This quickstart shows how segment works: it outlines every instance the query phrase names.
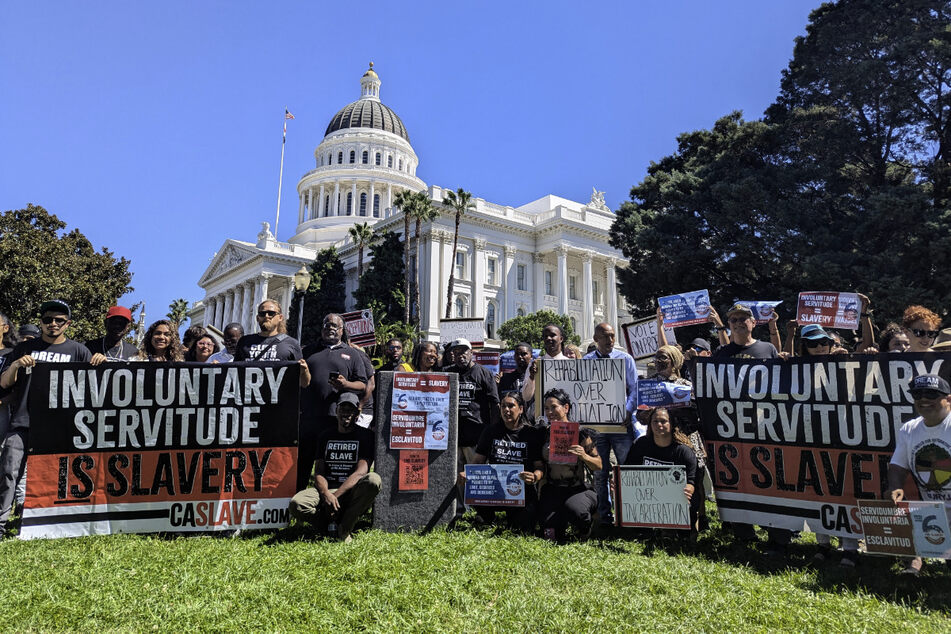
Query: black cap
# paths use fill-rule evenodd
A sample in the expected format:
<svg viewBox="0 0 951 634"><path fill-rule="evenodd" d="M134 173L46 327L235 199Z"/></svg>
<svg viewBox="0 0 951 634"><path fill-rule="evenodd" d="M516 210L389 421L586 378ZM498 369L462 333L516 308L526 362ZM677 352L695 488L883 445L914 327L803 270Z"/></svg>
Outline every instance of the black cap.
<svg viewBox="0 0 951 634"><path fill-rule="evenodd" d="M951 387L945 379L935 374L926 374L915 377L912 381L909 390L912 394L927 390L934 390L940 392L945 395L951 394Z"/></svg>
<svg viewBox="0 0 951 634"><path fill-rule="evenodd" d="M353 392L345 392L340 395L335 403L330 407L330 416L336 416L338 406L343 403L348 403L354 406L359 411L360 408L359 399Z"/></svg>
<svg viewBox="0 0 951 634"><path fill-rule="evenodd" d="M56 299L43 302L40 306L39 313L41 315L48 311L54 311L66 314L67 316L71 318L71 310L69 306L65 301Z"/></svg>
<svg viewBox="0 0 951 634"><path fill-rule="evenodd" d="M39 337L41 336L41 332L39 327L35 325L31 324L24 324L19 327L18 332L18 336L22 338L28 336Z"/></svg>

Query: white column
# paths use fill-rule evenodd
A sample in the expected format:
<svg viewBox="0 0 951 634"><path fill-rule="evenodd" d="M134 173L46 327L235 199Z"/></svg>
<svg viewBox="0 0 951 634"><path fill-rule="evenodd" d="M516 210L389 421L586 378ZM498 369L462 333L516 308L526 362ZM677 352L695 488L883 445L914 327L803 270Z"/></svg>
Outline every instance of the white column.
<svg viewBox="0 0 951 634"><path fill-rule="evenodd" d="M229 291L225 293L224 306L224 311L222 315L222 330L227 321L229 320L233 310L234 304L234 291Z"/></svg>
<svg viewBox="0 0 951 634"><path fill-rule="evenodd" d="M304 219L304 209L305 205L304 196L303 192L299 192L299 224L303 223Z"/></svg>
<svg viewBox="0 0 951 634"><path fill-rule="evenodd" d="M516 274L514 265L514 257L517 249L512 245L508 244L504 248L504 292L503 296L504 300L503 305L499 308L502 314L501 323L503 323L514 316L514 308L516 285Z"/></svg>
<svg viewBox="0 0 951 634"><path fill-rule="evenodd" d="M367 217L373 217L373 201L375 190L375 183L372 179L370 182L368 198L367 209ZM417 257L418 260L418 254Z"/></svg>
<svg viewBox="0 0 951 634"><path fill-rule="evenodd" d="M282 308L286 318L289 312L294 288L294 282L293 277L286 278L287 284L284 290L282 302Z"/></svg>
<svg viewBox="0 0 951 634"><path fill-rule="evenodd" d="M472 301L473 305L472 312L472 316L485 318L487 309L484 294L484 279L483 275L485 256L484 251L486 244L485 239L473 239L473 245L472 272L471 277L473 293Z"/></svg>
<svg viewBox="0 0 951 634"><path fill-rule="evenodd" d="M583 300L583 318L584 322L580 329L582 339L588 339L593 337L594 319L594 312L593 314L594 303L592 277L592 253L587 251L582 254L583 272L583 292L582 296Z"/></svg>
<svg viewBox="0 0 951 634"><path fill-rule="evenodd" d="M252 281L248 281L243 285L244 291L244 298L240 321L246 332L256 332L258 329L256 319L256 305L253 304L254 300L254 293L255 283Z"/></svg>
<svg viewBox="0 0 951 634"><path fill-rule="evenodd" d="M616 281L616 271L615 267L616 263L615 259L609 258L606 266L607 280L607 286L605 290L608 304L607 309L607 321L617 332L617 299L618 291Z"/></svg>
<svg viewBox="0 0 951 634"><path fill-rule="evenodd" d="M388 183L387 185L386 200L386 208L388 214L392 207L392 185ZM380 215L386 218L386 212Z"/></svg>
<svg viewBox="0 0 951 634"><path fill-rule="evenodd" d="M534 261L534 294L535 302L534 311L538 311L544 309L544 272L545 268L544 263L545 257L543 253L535 252L533 257Z"/></svg>
<svg viewBox="0 0 951 634"><path fill-rule="evenodd" d="M358 210L359 204L357 196L357 181L355 178L352 183L351 190L352 195L351 198L351 213L354 217L358 215Z"/></svg>
<svg viewBox="0 0 951 634"><path fill-rule="evenodd" d="M331 201L333 212L331 215L336 216L341 216L339 206L340 188L340 184L339 179L334 182L334 191L333 200Z"/></svg>
<svg viewBox="0 0 951 634"><path fill-rule="evenodd" d="M449 232L441 232L441 242L442 246L441 253L441 267L440 278L442 290L440 294L441 302L439 314L441 319L446 313L446 308L448 279L451 268L454 264L454 255L452 252L453 235ZM454 316L452 307L449 315ZM454 293L456 293L456 287L454 287Z"/></svg>
<svg viewBox="0 0 951 634"><path fill-rule="evenodd" d="M219 328L222 332L224 328L223 319L225 306L224 303L224 295L219 294L216 298L215 325Z"/></svg>
<svg viewBox="0 0 951 634"><path fill-rule="evenodd" d="M441 290L443 286L440 274L440 247L441 243L438 233L431 230L424 238L423 243L426 253L428 276L421 276L421 301L426 301L426 311L421 314L426 316L419 326L424 334L427 330L438 331L440 315L439 311ZM427 293L422 293L424 288Z"/></svg>
<svg viewBox="0 0 951 634"><path fill-rule="evenodd" d="M266 273L260 276L258 284L258 289L255 297L254 308L258 306L268 298L268 285L271 275Z"/></svg>
<svg viewBox="0 0 951 634"><path fill-rule="evenodd" d="M229 317L229 322L241 321L244 295L244 289L243 285L239 285L235 290L235 297L233 305L233 312Z"/></svg>
<svg viewBox="0 0 951 634"><path fill-rule="evenodd" d="M319 195L317 207L317 215L318 217L327 215L327 210L323 207L325 207L325 189L324 184L321 184L319 190Z"/></svg>
<svg viewBox="0 0 951 634"><path fill-rule="evenodd" d="M558 284L559 312L563 315L568 315L568 305L567 301L568 293L567 266L567 249L564 245L560 245L555 249L558 256Z"/></svg>

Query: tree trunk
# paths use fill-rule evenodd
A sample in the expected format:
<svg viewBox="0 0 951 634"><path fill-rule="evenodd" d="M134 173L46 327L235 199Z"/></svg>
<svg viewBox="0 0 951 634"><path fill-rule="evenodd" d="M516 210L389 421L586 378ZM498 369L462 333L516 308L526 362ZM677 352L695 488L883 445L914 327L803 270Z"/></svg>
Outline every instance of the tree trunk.
<svg viewBox="0 0 951 634"><path fill-rule="evenodd" d="M415 282L414 297L416 312L416 316L415 323L418 330L421 323L420 285L420 278L419 274L420 264L420 242L421 218L417 217L415 229L416 262L415 271Z"/></svg>
<svg viewBox="0 0 951 634"><path fill-rule="evenodd" d="M404 300L404 324L410 324L410 283L409 254L410 250L409 246L410 234L410 227L409 216L406 209L403 209L404 219L404 285L405 289Z"/></svg>
<svg viewBox="0 0 951 634"><path fill-rule="evenodd" d="M459 229L461 217L461 212L456 211L455 218L455 226L453 246L450 261L450 272L448 281L447 300L445 315L446 320L451 318L452 303L454 284L454 278L455 260L458 241Z"/></svg>

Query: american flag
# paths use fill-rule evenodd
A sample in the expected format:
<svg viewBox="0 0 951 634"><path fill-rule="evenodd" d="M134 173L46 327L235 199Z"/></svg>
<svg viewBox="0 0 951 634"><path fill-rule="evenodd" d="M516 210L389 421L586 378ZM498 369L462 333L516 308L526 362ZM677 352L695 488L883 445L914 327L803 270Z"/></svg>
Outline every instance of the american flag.
<svg viewBox="0 0 951 634"><path fill-rule="evenodd" d="M294 119L295 119L294 115L293 114L288 111L290 110L285 109L285 120Z"/></svg>

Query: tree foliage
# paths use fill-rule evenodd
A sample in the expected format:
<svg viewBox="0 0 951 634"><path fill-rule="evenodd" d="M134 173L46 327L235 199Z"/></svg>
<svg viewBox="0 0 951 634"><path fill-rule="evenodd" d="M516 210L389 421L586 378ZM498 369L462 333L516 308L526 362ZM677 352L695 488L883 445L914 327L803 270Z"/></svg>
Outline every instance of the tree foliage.
<svg viewBox="0 0 951 634"><path fill-rule="evenodd" d="M185 298L180 298L172 301L169 305L169 310L166 317L173 323L175 329L178 330L188 319L187 314L189 307L188 302Z"/></svg>
<svg viewBox="0 0 951 634"><path fill-rule="evenodd" d="M358 308L373 308L374 318L376 324L396 322L408 323L403 320L406 297L401 287L404 281L404 265L402 256L401 239L396 233L385 232L378 243L369 248L373 259L360 279L355 296Z"/></svg>
<svg viewBox="0 0 951 634"><path fill-rule="evenodd" d="M310 343L320 340L323 317L328 313L339 313L344 311L345 299L344 268L335 247L331 247L318 252L313 263L309 266L311 280L307 290L304 294L302 338L302 343ZM297 323L300 307L300 296L295 292L287 316L288 333L296 337L297 331Z"/></svg>
<svg viewBox="0 0 951 634"><path fill-rule="evenodd" d="M447 284L447 294L445 318L450 319L453 304L455 261L455 254L458 247L459 230L462 215L468 210L475 208L475 204L471 199L471 193L459 187L455 192L451 191L447 191L442 203L452 211L454 218L453 248L451 252L453 256L449 271L449 276Z"/></svg>
<svg viewBox="0 0 951 634"><path fill-rule="evenodd" d="M543 341L542 332L545 326L552 323L559 325L564 335L564 344L571 343L581 345L580 337L574 333L569 316L561 315L549 310L542 310L520 317L516 317L505 322L498 328L498 336L506 342L506 347L511 348L521 342L531 343L534 348L543 348Z"/></svg>
<svg viewBox="0 0 951 634"><path fill-rule="evenodd" d="M847 0L814 10L805 36L797 40L792 61L783 75L780 93L762 120L744 121L738 112L719 119L711 129L681 134L676 152L650 165L646 178L631 190L631 201L622 204L611 232L611 242L632 261L620 274L621 289L635 310L650 314L657 296L709 287L717 304L726 305L736 299L780 299L791 309L800 290L856 290L870 295L879 323L898 316L909 303L922 303L944 313L951 302L951 214L948 203L948 160L951 149L951 64L948 2Z"/></svg>
<svg viewBox="0 0 951 634"><path fill-rule="evenodd" d="M36 321L39 305L45 300L59 298L70 304L74 321L67 336L83 341L104 335L103 319L109 307L116 304L119 298L132 290L130 262L124 258L116 258L105 246L97 253L87 238L77 229L66 232L66 224L41 206L29 204L25 209L9 210L0 214L0 287L0 310L18 324Z"/></svg>

